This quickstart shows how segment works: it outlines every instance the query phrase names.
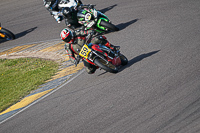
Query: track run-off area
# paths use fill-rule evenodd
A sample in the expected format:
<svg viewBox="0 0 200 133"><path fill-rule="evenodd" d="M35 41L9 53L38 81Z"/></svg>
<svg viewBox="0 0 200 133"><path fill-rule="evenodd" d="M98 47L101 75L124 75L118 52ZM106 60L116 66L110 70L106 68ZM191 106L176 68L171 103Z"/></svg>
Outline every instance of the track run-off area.
<svg viewBox="0 0 200 133"><path fill-rule="evenodd" d="M15 56L27 57L28 56L44 58L56 58L63 59L63 64L61 68L62 73L55 75L54 80L50 81L51 85L44 85L43 91L38 90L37 95L41 94L39 99L32 99L36 100L33 104L27 103L21 108L14 108L6 112L0 112L4 115L9 112L15 111L7 121L5 117L1 119L5 121L0 124L0 132L5 133L53 133L57 132L78 133L185 133L200 133L200 39L200 0L126 0L122 1L118 0L112 1L100 0L81 0L85 4L95 4L97 9L106 14L113 23L120 28L120 31L111 33L105 35L110 42L115 45L121 46L121 52L127 57L129 61L128 65L122 67L117 74L108 73L102 70L98 70L92 75L87 74L83 69L83 64L78 67L74 67L68 60L64 54L64 45L59 36L60 32L65 26L64 22L58 24L44 7L42 0L1 0L0 5L0 21L3 27L8 29L16 35L16 39L12 41L0 41L0 56L4 58L11 58Z"/></svg>

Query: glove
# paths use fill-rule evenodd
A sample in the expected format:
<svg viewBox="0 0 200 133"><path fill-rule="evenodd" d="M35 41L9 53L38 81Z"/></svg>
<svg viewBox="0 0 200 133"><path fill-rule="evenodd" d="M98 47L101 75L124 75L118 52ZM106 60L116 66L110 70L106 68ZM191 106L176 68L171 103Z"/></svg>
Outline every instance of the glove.
<svg viewBox="0 0 200 133"><path fill-rule="evenodd" d="M54 17L59 24L62 20L64 18L61 16L55 15Z"/></svg>

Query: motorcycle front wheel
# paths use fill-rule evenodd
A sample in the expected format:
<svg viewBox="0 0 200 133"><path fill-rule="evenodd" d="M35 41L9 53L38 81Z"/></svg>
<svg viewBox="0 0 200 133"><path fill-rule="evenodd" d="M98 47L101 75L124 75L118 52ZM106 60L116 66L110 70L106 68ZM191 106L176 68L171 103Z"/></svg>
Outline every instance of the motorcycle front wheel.
<svg viewBox="0 0 200 133"><path fill-rule="evenodd" d="M105 21L101 21L100 25L108 29L108 30L115 31L119 31L119 28L114 25L111 23Z"/></svg>
<svg viewBox="0 0 200 133"><path fill-rule="evenodd" d="M11 40L15 39L15 35L10 31L4 28L3 27L0 31L0 37L7 40Z"/></svg>
<svg viewBox="0 0 200 133"><path fill-rule="evenodd" d="M104 60L100 58L96 58L94 61L94 65L95 64L101 68L109 72L113 73L117 73L118 72L118 68L111 63L110 62L107 64L108 63Z"/></svg>
<svg viewBox="0 0 200 133"><path fill-rule="evenodd" d="M123 66L128 64L128 59L122 54L119 55L119 56L121 60L121 65L123 65Z"/></svg>

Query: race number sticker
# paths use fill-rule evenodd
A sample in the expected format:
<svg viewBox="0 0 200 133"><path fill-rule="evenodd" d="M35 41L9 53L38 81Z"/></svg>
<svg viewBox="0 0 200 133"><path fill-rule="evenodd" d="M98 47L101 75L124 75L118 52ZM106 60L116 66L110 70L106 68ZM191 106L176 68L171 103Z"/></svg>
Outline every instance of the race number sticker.
<svg viewBox="0 0 200 133"><path fill-rule="evenodd" d="M88 12L85 16L85 21L87 21L91 19L91 14L89 13Z"/></svg>
<svg viewBox="0 0 200 133"><path fill-rule="evenodd" d="M82 48L79 54L81 56L87 59L88 58L88 54L91 52L91 49L85 44Z"/></svg>

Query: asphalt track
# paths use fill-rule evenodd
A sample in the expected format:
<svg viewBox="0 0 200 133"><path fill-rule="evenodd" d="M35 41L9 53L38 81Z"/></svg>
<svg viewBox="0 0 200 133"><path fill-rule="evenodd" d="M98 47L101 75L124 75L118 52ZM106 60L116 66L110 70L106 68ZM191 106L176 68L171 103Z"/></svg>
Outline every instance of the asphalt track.
<svg viewBox="0 0 200 133"><path fill-rule="evenodd" d="M98 70L94 75L88 75L85 71L81 73L74 79L62 86L56 91L0 125L0 132L5 133L38 133L62 132L73 133L82 133L111 132L120 133L124 132L131 133L200 133L200 93L200 28L200 0L133 0L116 1L96 0L83 0L84 3L92 3L97 5L96 8L104 12L120 29L120 31L106 35L110 42L121 47L121 51L126 55L129 60L129 64L121 69L119 73L113 74ZM65 26L62 24L57 24L44 8L41 0L1 0L0 7L1 22L3 27L10 29L17 35L17 40L0 43L0 52L12 48L26 44L32 44L35 42L45 41L53 39L59 39L59 32Z"/></svg>

